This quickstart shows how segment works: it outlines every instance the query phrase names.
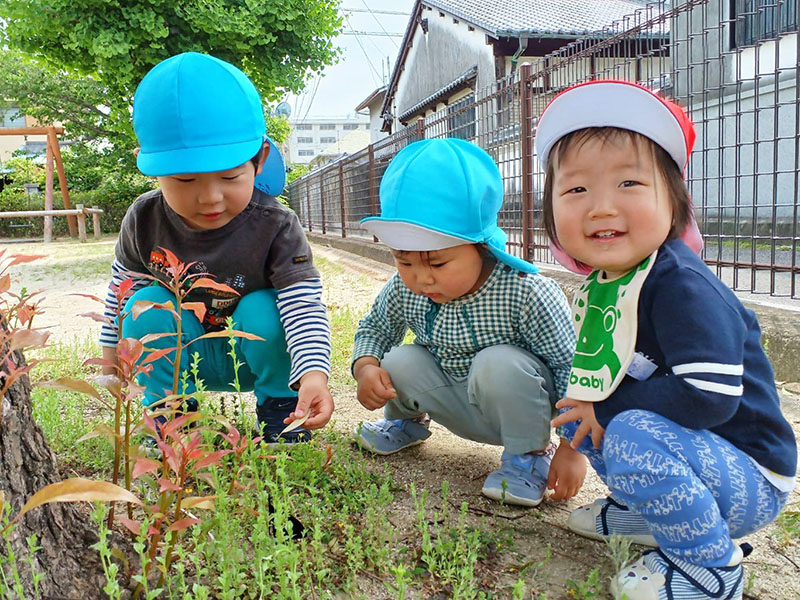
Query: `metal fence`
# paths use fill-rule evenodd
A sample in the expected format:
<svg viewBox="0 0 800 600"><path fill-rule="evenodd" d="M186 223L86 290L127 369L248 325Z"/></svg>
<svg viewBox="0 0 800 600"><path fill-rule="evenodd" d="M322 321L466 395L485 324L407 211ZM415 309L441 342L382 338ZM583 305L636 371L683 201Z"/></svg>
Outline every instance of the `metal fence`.
<svg viewBox="0 0 800 600"><path fill-rule="evenodd" d="M513 75L475 93L473 101L455 103L356 153L315 171L289 186L290 203L308 229L342 236L369 237L359 224L361 218L379 213L378 191L381 177L390 159L407 144L422 138L461 137L482 146L497 162L504 180L506 198L498 221L509 234L509 252L537 263L553 263L541 222L541 199L544 177L533 148L533 134L538 116L554 94L573 84L592 79L624 79L643 83L685 106L695 124L699 136L688 169L688 183L706 245L703 257L721 279L735 290L800 299L800 260L798 224L798 189L800 185L800 40L797 17L799 0L695 0L684 2L656 2L615 23L595 38L578 40L517 70Z"/></svg>

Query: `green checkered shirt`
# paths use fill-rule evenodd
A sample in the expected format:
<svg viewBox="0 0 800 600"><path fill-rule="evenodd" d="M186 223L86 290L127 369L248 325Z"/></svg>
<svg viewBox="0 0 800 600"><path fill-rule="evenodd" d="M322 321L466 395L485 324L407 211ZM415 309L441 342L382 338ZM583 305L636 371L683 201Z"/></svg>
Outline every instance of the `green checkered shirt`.
<svg viewBox="0 0 800 600"><path fill-rule="evenodd" d="M393 347L401 344L408 328L416 335L416 343L425 347L435 356L443 370L453 377L462 378L468 375L474 357L481 349L500 344L515 345L534 354L549 367L554 377L558 399L565 395L575 344L575 334L567 301L559 286L552 279L536 274L524 275L498 262L485 283L472 294L438 305L428 298L415 294L404 285L398 273L387 283L374 302L370 311L360 322L355 335L353 362L363 356L373 356L380 360Z"/></svg>

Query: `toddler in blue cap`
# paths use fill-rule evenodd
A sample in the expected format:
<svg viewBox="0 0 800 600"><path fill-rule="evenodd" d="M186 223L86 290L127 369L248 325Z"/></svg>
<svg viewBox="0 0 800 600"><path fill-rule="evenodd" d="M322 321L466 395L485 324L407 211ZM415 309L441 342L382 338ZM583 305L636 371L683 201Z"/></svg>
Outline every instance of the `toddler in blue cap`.
<svg viewBox="0 0 800 600"><path fill-rule="evenodd" d="M310 429L323 427L331 417L334 404L327 385L330 368L330 330L321 296L321 283L308 244L296 215L275 200L284 185L283 163L273 143L266 136L261 98L250 80L236 67L211 56L185 52L156 65L141 81L133 102L133 124L140 146L136 163L143 174L156 177L160 188L141 196L132 204L123 220L112 268L112 288L131 276L136 281L125 311L138 300L174 304L175 299L165 286L150 285L152 278L164 282L170 280L164 248L191 264L190 273L203 273L237 292L204 288L191 291L186 300L204 303L206 311L201 321L189 310L182 311L182 333L184 345L210 331L223 329L230 316L236 329L254 334L267 341L237 340L239 386L256 394L258 423L267 441L290 443L310 439L309 430L301 428L280 436L286 422L310 414L304 426ZM206 338L193 343L190 350L200 353L199 375L208 390L230 390L236 374L226 338ZM176 333L176 322L167 310L149 310L134 320L130 315L122 321L123 336L139 338L149 334ZM172 354L153 362L150 374L139 379L145 389L143 403L147 407L171 392L173 376ZM107 360L116 360L117 332L109 325L102 329L101 340ZM112 321L118 307L111 289L106 300L106 315ZM169 335L148 343L151 348L169 348L176 343ZM180 367L185 371L189 366L189 352L182 352ZM187 393L194 393L194 382L189 377ZM184 404L191 410L192 399Z"/></svg>
<svg viewBox="0 0 800 600"><path fill-rule="evenodd" d="M503 196L503 182L493 159L477 146L459 139L435 139L416 142L399 152L387 168L380 186L381 216L364 219L363 225L391 249L398 271L379 294L368 314L360 322L356 333L352 372L358 383L358 401L369 410L384 408L385 419L362 424L355 433L360 446L379 455L391 454L420 443L430 436L428 426L431 418L462 438L502 446L501 468L489 474L481 490L485 496L511 504L537 506L550 486L555 500L575 496L586 474L586 461L564 439L556 451L550 442L554 403L564 396L576 340L565 295L554 281L539 274L535 266L505 252L506 235L496 222ZM414 344L401 344L408 329L415 334Z"/></svg>

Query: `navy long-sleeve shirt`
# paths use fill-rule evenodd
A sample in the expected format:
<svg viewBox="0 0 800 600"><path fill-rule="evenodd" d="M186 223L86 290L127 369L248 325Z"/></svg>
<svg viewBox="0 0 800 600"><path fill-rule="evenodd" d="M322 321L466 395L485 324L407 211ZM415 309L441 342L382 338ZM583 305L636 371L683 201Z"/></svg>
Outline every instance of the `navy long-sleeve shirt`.
<svg viewBox="0 0 800 600"><path fill-rule="evenodd" d="M759 465L784 477L794 477L797 466L796 440L790 425L783 416L771 366L760 345L760 328L754 313L744 307L738 299L681 240L672 240L661 246L656 262L642 288L639 299L636 350L657 365L657 370L647 379L639 381L627 375L614 393L606 400L595 404L596 418L605 428L614 416L628 409L642 409L652 411L688 428L710 430L728 441L754 459Z"/></svg>

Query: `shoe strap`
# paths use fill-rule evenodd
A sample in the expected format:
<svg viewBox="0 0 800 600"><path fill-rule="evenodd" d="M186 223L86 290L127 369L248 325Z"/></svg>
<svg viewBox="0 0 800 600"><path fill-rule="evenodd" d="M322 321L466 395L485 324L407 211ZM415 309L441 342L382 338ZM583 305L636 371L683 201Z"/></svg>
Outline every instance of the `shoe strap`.
<svg viewBox="0 0 800 600"><path fill-rule="evenodd" d="M726 591L726 585L718 571L729 571L738 567L739 565L731 567L701 567L709 571L716 580L718 584L718 591L709 590L671 559L659 548L656 548L643 553L643 556L654 552L658 554L667 565L666 580L668 584L672 579L674 571L678 573L691 583L694 587L713 599L722 599ZM667 588L670 600L672 596L671 591ZM732 587L735 589L738 583Z"/></svg>
<svg viewBox="0 0 800 600"><path fill-rule="evenodd" d="M614 506L623 511L629 511L628 507L617 502L610 495L606 499L604 504L601 509L600 513L602 529L602 535L610 535L610 529L607 522L607 513L611 506Z"/></svg>

